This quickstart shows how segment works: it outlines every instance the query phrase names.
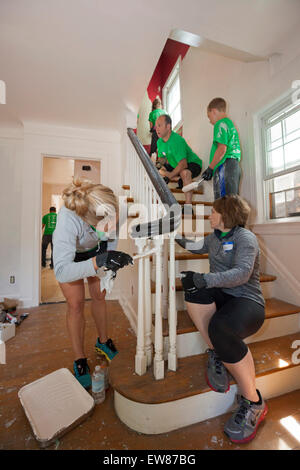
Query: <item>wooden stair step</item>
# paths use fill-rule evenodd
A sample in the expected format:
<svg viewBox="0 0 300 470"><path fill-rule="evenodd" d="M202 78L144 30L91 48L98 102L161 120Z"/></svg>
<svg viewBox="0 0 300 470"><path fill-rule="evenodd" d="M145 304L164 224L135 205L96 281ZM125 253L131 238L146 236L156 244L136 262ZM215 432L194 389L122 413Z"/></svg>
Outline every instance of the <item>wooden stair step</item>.
<svg viewBox="0 0 300 470"><path fill-rule="evenodd" d="M184 194L181 189L173 188L168 188L174 193L180 193ZM196 191L192 192L195 194L202 195L204 194L203 187L200 187L200 189ZM124 185L126 184L122 185L122 189L126 190L130 190L130 185Z"/></svg>
<svg viewBox="0 0 300 470"><path fill-rule="evenodd" d="M208 259L208 254L196 254L185 252L175 252L175 260L191 260L204 259ZM150 261L154 260L153 259L152 254L150 257Z"/></svg>
<svg viewBox="0 0 300 470"><path fill-rule="evenodd" d="M276 276L268 275L269 274L260 273L260 282L271 282L276 280L277 279ZM181 291L183 290L182 283L180 278L176 278L176 291ZM151 293L155 293L156 286L155 281L151 281ZM276 307L273 308L276 309Z"/></svg>
<svg viewBox="0 0 300 470"><path fill-rule="evenodd" d="M136 337L135 339L119 350L119 353L110 364L110 382L114 390L130 400L141 403L154 404L165 403L189 397L211 391L206 383L205 374L207 355L203 354L186 357L178 359L178 367L176 372L167 369L167 362L165 362L165 378L161 380L154 379L152 366L148 368L146 373L141 376L137 375L134 370L135 363L136 343ZM253 343L249 345L254 360L256 372L256 377L265 376L285 369L297 367L297 364L292 364L291 353L291 345L295 340L299 339L299 333L289 335ZM283 368L282 364L287 364Z"/></svg>
<svg viewBox="0 0 300 470"><path fill-rule="evenodd" d="M283 317L289 315L300 313L300 307L283 301L275 298L265 299L265 313L266 311L265 319L271 319L279 317ZM179 310L177 313L177 334L183 334L198 331L188 314L186 310ZM163 318L163 336L169 336L169 331L168 320ZM153 320L154 322L154 315Z"/></svg>
<svg viewBox="0 0 300 470"><path fill-rule="evenodd" d="M193 194L203 195L204 194L203 187L200 187L197 191L193 191ZM176 193L180 193L184 194L182 190L177 188L168 188L172 191L170 192Z"/></svg>
<svg viewBox="0 0 300 470"><path fill-rule="evenodd" d="M192 201L192 205L194 206L195 205L199 205L201 204L205 206L212 206L213 204L212 202L206 201ZM178 204L183 205L187 203L183 200L177 200Z"/></svg>

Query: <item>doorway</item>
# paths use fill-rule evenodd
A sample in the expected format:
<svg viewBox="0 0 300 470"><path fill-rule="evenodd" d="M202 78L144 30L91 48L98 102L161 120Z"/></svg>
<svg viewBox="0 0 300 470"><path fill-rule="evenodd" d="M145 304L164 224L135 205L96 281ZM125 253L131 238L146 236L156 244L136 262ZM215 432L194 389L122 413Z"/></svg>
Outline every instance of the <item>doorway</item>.
<svg viewBox="0 0 300 470"><path fill-rule="evenodd" d="M88 160L84 160L73 158L53 156L43 156L43 163L42 186L42 205L41 222L44 216L50 213L53 214L54 210L49 208L55 208L57 215L63 203L62 193L65 187L72 182L73 177L80 177L91 180L94 183L100 183L100 161ZM46 254L41 255L41 260L46 267L40 266L40 304L64 302L65 300L55 276L54 271L51 267L51 237L43 237L46 227L41 224L42 233L41 234L41 253L42 251L42 243L44 239L44 251L46 249ZM85 294L86 300L90 298L87 282L85 281ZM43 221L48 221L46 217Z"/></svg>

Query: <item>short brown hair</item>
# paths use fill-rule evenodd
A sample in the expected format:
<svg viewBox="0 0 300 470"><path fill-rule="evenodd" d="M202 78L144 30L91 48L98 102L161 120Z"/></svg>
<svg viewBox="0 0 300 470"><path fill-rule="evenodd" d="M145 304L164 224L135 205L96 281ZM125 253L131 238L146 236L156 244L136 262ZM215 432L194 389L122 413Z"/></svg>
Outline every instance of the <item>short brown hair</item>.
<svg viewBox="0 0 300 470"><path fill-rule="evenodd" d="M159 97L155 99L154 100L152 103L152 111L156 109L160 106L161 106L161 101Z"/></svg>
<svg viewBox="0 0 300 470"><path fill-rule="evenodd" d="M227 106L226 102L223 98L217 97L219 98L214 98L209 104L207 108L208 111L211 111L212 109L216 109L220 111L226 112L226 108Z"/></svg>
<svg viewBox="0 0 300 470"><path fill-rule="evenodd" d="M225 229L226 228L232 228L236 226L245 226L250 212L250 208L247 202L237 195L227 195L214 201L213 208L220 214L221 214Z"/></svg>

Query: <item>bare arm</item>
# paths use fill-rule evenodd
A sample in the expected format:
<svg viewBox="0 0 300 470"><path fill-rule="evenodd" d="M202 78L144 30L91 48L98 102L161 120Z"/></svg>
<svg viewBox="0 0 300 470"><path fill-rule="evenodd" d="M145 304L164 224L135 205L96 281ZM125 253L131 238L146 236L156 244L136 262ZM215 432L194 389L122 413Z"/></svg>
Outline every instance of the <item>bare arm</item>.
<svg viewBox="0 0 300 470"><path fill-rule="evenodd" d="M221 161L225 154L227 149L227 145L218 143L218 146L216 150L212 161L209 166L212 169L214 169L217 164Z"/></svg>

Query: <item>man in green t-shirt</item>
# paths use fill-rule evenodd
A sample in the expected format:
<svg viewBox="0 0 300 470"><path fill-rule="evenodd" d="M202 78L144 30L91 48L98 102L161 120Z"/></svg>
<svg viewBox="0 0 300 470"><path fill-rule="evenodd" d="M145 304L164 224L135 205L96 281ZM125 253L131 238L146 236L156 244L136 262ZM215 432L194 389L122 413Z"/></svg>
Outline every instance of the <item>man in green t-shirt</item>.
<svg viewBox="0 0 300 470"><path fill-rule="evenodd" d="M206 181L213 179L214 196L215 200L226 195L235 194L239 194L239 187L241 172L239 162L241 158L241 151L238 133L232 121L227 117L226 110L226 101L222 98L215 98L209 104L207 108L207 115L210 122L214 127L213 143L211 149L208 168L203 172L202 176Z"/></svg>
<svg viewBox="0 0 300 470"><path fill-rule="evenodd" d="M162 115L156 119L156 129L159 139L157 143L157 147L158 159L164 159L164 167L159 171L168 185L168 181L178 181L179 189L191 183L192 179L200 175L202 167L202 161L192 150L188 145L183 137L173 131L172 130L172 122L169 115ZM185 203L190 205L192 201L193 190L185 193L186 202ZM193 209L190 207L191 213Z"/></svg>
<svg viewBox="0 0 300 470"><path fill-rule="evenodd" d="M49 242L51 245L51 261L50 268L53 269L53 251L52 236L56 226L57 216L55 207L50 207L49 211L51 211L49 213L43 216L42 221L42 229L44 229L45 227L44 233L42 239L42 267L46 267L46 253Z"/></svg>

